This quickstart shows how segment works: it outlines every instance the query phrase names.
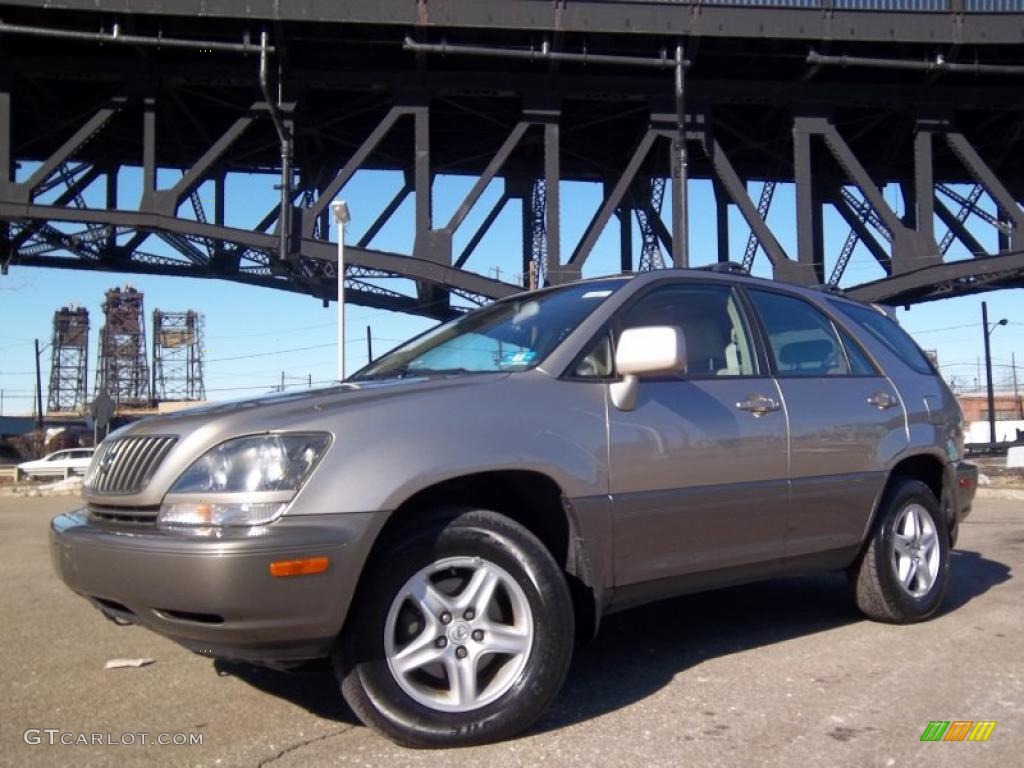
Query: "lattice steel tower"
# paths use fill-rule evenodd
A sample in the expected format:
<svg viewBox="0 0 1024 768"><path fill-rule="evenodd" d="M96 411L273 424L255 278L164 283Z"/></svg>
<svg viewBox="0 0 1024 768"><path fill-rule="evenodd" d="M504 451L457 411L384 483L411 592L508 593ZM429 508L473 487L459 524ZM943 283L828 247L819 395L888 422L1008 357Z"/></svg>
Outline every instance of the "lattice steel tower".
<svg viewBox="0 0 1024 768"><path fill-rule="evenodd" d="M118 407L147 407L150 403L149 372L146 351L145 327L143 313L143 293L130 286L107 290L103 307L106 322L100 332L99 351L96 385L96 394L105 389Z"/></svg>
<svg viewBox="0 0 1024 768"><path fill-rule="evenodd" d="M164 312L158 309L153 312L153 387L154 399L158 401L193 401L205 399L205 389L203 377L203 316L195 311L177 312Z"/></svg>
<svg viewBox="0 0 1024 768"><path fill-rule="evenodd" d="M56 311L53 318L52 353L47 408L47 412L79 413L84 409L87 398L88 349L89 315L86 308L70 305Z"/></svg>

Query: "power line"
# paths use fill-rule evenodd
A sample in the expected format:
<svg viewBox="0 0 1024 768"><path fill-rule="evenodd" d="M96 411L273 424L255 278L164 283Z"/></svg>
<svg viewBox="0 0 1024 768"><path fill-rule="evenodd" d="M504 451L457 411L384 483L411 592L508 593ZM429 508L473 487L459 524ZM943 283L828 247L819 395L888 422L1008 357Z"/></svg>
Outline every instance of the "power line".
<svg viewBox="0 0 1024 768"><path fill-rule="evenodd" d="M247 334L220 335L216 336L208 337L208 339L231 339L252 338L272 336L287 334L330 327L335 327L336 323L332 322L280 330L275 329L272 334L265 331Z"/></svg>
<svg viewBox="0 0 1024 768"><path fill-rule="evenodd" d="M208 358L204 360L204 364L219 362L233 361L247 359L270 356L302 351L307 351L332 347L336 347L336 344L330 343L326 344L315 345L285 349L272 350L242 355L218 358Z"/></svg>
<svg viewBox="0 0 1024 768"><path fill-rule="evenodd" d="M217 358L208 358L204 359L204 364L219 362L234 361L296 352L338 347L335 342L323 344L266 351L234 356ZM349 339L344 342L346 346L352 344L365 344L365 338L356 338L354 339ZM402 341L393 339L379 338L383 341Z"/></svg>
<svg viewBox="0 0 1024 768"><path fill-rule="evenodd" d="M936 328L917 331L910 331L911 335L918 335L941 332L966 328L975 328L980 326L980 323L968 323L966 324L962 324L940 328Z"/></svg>

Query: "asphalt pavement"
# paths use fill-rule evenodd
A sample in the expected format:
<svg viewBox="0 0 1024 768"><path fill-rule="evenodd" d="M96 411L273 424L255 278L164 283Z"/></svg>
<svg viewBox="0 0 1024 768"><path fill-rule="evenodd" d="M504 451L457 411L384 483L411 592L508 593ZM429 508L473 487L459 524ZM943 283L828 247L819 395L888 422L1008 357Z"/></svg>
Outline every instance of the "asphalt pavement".
<svg viewBox="0 0 1024 768"><path fill-rule="evenodd" d="M999 766L1019 765L1024 748L1024 580L1024 500L983 499L962 529L960 548L953 556L952 587L939 617L920 625L897 627L867 622L853 609L841 574L786 579L679 598L608 617L596 641L579 649L565 688L548 715L525 736L502 744L442 753L397 748L356 722L341 700L327 664L312 664L290 674L221 663L189 652L139 627L117 627L61 585L50 569L46 533L50 517L75 505L74 498L0 498L0 759L0 765L115 765L318 766L322 765L569 766ZM997 723L987 742L920 742L921 735L931 720L989 720ZM104 663L112 659L153 658L147 667L104 670ZM152 744L198 737L202 744Z"/></svg>

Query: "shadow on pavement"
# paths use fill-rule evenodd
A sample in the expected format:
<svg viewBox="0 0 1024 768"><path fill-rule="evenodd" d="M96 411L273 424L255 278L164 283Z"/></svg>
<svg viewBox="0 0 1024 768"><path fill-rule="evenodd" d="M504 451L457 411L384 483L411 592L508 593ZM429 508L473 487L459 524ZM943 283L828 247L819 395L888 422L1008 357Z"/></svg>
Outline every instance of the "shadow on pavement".
<svg viewBox="0 0 1024 768"><path fill-rule="evenodd" d="M550 730L611 712L653 694L680 673L710 659L763 646L865 620L850 597L844 573L824 573L802 577L781 579L676 598L605 617L597 640L578 649L567 680L559 699L534 730ZM1011 578L1009 567L971 551L954 551L951 560L951 583L940 614L945 615Z"/></svg>
<svg viewBox="0 0 1024 768"><path fill-rule="evenodd" d="M213 664L219 674L233 676L264 692L286 699L305 709L316 716L350 724L359 724L358 720L348 707L341 695L330 660L326 659L309 662L289 671L283 671L242 663L217 660Z"/></svg>
<svg viewBox="0 0 1024 768"><path fill-rule="evenodd" d="M940 610L940 615L954 611L994 587L1007 581L1012 578L1010 566L987 558L977 552L964 550L954 550L951 556L951 575L950 584L944 601Z"/></svg>
<svg viewBox="0 0 1024 768"><path fill-rule="evenodd" d="M647 697L669 683L678 674L709 659L805 636L863 620L849 596L846 579L840 572L776 580L675 598L605 617L596 640L577 649L565 686L556 702L532 732L548 731L611 712ZM312 662L287 673L248 665L217 661L215 665L219 673L232 675L269 694L285 698L318 716L348 723L358 722L341 698L329 661ZM952 581L941 613L947 614L1011 578L1009 567L971 551L955 551L952 556Z"/></svg>

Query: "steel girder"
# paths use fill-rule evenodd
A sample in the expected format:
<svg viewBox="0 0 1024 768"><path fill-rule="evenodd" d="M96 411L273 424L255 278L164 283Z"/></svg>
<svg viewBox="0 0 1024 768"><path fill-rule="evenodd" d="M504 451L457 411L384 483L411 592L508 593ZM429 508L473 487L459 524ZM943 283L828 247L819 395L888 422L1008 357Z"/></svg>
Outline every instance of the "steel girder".
<svg viewBox="0 0 1024 768"><path fill-rule="evenodd" d="M60 7L71 10L187 17L191 22L198 18L242 18L281 23L296 21L458 29L489 28L545 32L723 37L776 38L800 40L872 40L964 44L1003 42L1019 44L1019 29L1005 22L1004 13L1024 10L1019 2L987 3L980 0L911 0L887 3L871 0L732 0L728 3L708 3L701 0L569 0L448 0L441 2L398 0L335 0L317 3L281 3L276 0L62 0ZM45 0L13 0L7 5L38 9L52 5Z"/></svg>
<svg viewBox="0 0 1024 768"><path fill-rule="evenodd" d="M509 71L420 66L380 76L368 65L343 74L302 69L301 53L293 48L294 76L285 78L283 109L298 138L297 172L285 260L277 257L280 210L276 205L251 230L224 225L226 173L274 170L268 104L254 99L253 76L232 64L178 62L164 73L161 54L152 54L149 81L103 69L104 55L84 60L72 94L57 51L43 45L9 55L28 57L0 86L0 261L17 264L220 278L302 292L327 300L335 296L335 247L325 238L327 207L360 168L396 168L406 175L399 192L378 204L379 214L354 247L347 248L349 298L356 303L443 318L455 313L449 293L477 303L520 289L466 270L484 236L511 198L524 202L524 254L545 264L541 272L550 284L577 278L613 214L628 224L631 210L642 220L645 254L661 245L673 253L670 230L640 188L651 178L661 191L670 171L666 149L677 133L668 80L589 71L550 71L537 78L525 64ZM809 67L803 80L780 84L779 71L752 87L742 79L689 79L685 132L693 177L714 181L720 261L728 256L727 206L734 205L752 230L746 253L764 252L777 278L809 284L825 283L824 206L833 205L853 232L828 282L839 284L857 241L863 243L892 281L892 300L917 300L1019 283L1013 254L1022 248L1020 153L1020 107L1004 98L1017 90L989 77L976 85L921 89L909 83L852 82L841 90L805 80L816 75ZM562 245L558 183L563 179L602 181L606 194L578 243ZM796 186L797 252L789 255L765 221L775 183L793 180ZM411 194L415 205L415 239L410 256L372 249L373 240ZM431 191L438 173L470 174L477 179L448 222L435 222ZM982 264L967 280L941 271L948 235L936 243L936 219ZM460 253L453 253L453 238L489 184L498 179L505 189ZM48 91L68 96L68 110L48 133L30 123ZM143 190L136 205L118 201L118 170L141 160ZM999 232L999 250L987 253L963 222L971 214ZM893 211L882 196L882 183L897 183L910 203L902 216ZM974 192L964 196L950 185L966 183L982 189L998 210L987 215ZM747 120L759 99L776 100L775 109L758 124ZM105 184L105 206L87 207L85 191ZM158 186L158 171L171 167L182 174L173 184ZM746 180L766 182L758 205L748 196ZM210 214L197 190L213 183L216 199ZM16 162L37 162L30 175L14 180ZM414 295L392 287L397 278L414 282ZM896 130L882 153L871 140ZM886 296L884 283L872 283L871 296ZM313 92L334 94L329 110ZM960 213L950 212L943 199L959 203ZM944 155L932 145L943 139Z"/></svg>

